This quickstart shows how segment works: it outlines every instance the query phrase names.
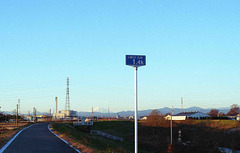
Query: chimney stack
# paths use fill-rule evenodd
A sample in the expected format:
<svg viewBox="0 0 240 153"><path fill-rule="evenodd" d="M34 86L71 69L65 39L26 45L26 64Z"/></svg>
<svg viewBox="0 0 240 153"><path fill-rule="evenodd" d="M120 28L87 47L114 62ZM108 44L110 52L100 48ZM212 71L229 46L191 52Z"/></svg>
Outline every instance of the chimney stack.
<svg viewBox="0 0 240 153"><path fill-rule="evenodd" d="M55 113L59 113L57 111L57 97L55 97Z"/></svg>

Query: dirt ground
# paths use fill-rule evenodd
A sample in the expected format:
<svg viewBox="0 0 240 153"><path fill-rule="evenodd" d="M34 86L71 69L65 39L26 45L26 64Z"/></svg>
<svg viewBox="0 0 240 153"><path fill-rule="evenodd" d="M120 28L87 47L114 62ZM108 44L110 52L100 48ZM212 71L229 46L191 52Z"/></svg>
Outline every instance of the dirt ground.
<svg viewBox="0 0 240 153"><path fill-rule="evenodd" d="M6 129L11 130L15 128L16 128L16 123L14 122L11 122L7 123L0 123L0 132L2 129ZM19 124L18 122L18 127L26 126L29 122L20 122Z"/></svg>
<svg viewBox="0 0 240 153"><path fill-rule="evenodd" d="M16 133L24 127L28 125L30 123L28 122L24 122L18 123L18 128L16 128L16 124L15 122L11 122L9 123L0 123L0 148L2 148Z"/></svg>

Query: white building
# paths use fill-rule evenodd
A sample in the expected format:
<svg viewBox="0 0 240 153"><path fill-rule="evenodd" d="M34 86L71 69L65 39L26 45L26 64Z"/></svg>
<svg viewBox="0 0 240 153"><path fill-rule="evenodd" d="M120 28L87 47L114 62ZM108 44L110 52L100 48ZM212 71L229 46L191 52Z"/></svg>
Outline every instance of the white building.
<svg viewBox="0 0 240 153"><path fill-rule="evenodd" d="M77 111L69 110L61 110L63 111L59 111L59 113L54 113L53 116L54 119L63 119L72 118L77 116Z"/></svg>
<svg viewBox="0 0 240 153"><path fill-rule="evenodd" d="M140 120L147 120L147 116L140 116L140 118L139 116Z"/></svg>
<svg viewBox="0 0 240 153"><path fill-rule="evenodd" d="M210 117L211 116L197 111L194 112L183 112L172 116L172 120L179 120L194 119L198 119ZM171 115L168 115L164 118L167 120L171 120Z"/></svg>

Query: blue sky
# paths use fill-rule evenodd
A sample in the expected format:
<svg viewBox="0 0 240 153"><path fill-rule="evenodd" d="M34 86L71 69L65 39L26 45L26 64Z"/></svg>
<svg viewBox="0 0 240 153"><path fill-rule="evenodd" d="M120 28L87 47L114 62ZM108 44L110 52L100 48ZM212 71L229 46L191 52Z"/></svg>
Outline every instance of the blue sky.
<svg viewBox="0 0 240 153"><path fill-rule="evenodd" d="M180 107L180 98L184 97L184 107L198 106L205 108L212 108L227 107L234 103L239 104L240 98L240 69L240 27L240 2L236 0L231 1L215 0L170 0L157 0L135 1L119 0L114 1L106 0L80 1L43 0L15 1L0 1L0 56L1 60L0 101L1 111L11 111L15 109L18 99L21 99L21 112L26 113L34 107L43 112L54 108L54 97L57 96L59 100L59 109L65 109L66 78L70 77L70 108L79 111L91 111L91 107L101 107L106 109L110 106L110 111L134 110L134 69L125 65L125 54L132 54L147 55L147 66L139 68L139 110L167 107Z"/></svg>

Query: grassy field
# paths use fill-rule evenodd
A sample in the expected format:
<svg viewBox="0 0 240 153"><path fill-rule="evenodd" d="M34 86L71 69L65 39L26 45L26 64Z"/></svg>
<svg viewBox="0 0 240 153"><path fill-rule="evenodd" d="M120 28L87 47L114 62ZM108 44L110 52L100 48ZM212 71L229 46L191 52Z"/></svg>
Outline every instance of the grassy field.
<svg viewBox="0 0 240 153"><path fill-rule="evenodd" d="M92 130L97 130L113 135L124 138L124 139L128 139L130 137L128 136L133 136L134 125L133 122L127 121L97 121L99 122L94 122L94 126L93 126Z"/></svg>
<svg viewBox="0 0 240 153"><path fill-rule="evenodd" d="M218 147L226 147L231 149L240 150L240 135L239 131L232 132L228 133L230 129L237 129L240 125L238 121L226 120L186 120L188 121L175 122L173 129L173 145L174 151L172 152L178 153L185 152L192 153L190 152L197 153L208 152L212 153L219 152ZM87 147L92 148L94 152L112 153L116 152L120 153L129 152L129 153L134 152L134 123L130 121L99 121L94 123L93 130L97 130L113 135L124 138L124 142L117 142L100 136L92 135L79 131L69 124L53 124L54 129L60 133ZM143 121L139 125L139 153L166 153L168 150L168 146L170 142L170 130L169 126L163 125L165 126L147 126ZM181 128L182 134L182 140L180 143L178 140L178 132Z"/></svg>
<svg viewBox="0 0 240 153"><path fill-rule="evenodd" d="M174 129L181 129L182 133L182 141L185 142L190 142L188 147L179 146L179 144L175 143L175 145L179 147L179 150L183 150L189 152L219 152L217 147L224 147L229 148L235 150L240 150L240 142L238 141L240 138L239 127L240 125L238 121L230 120L186 120L188 121L184 121L178 122L178 126ZM234 132L230 132L232 128L236 130ZM175 132L177 136L177 131L175 131ZM176 136L175 139L177 138Z"/></svg>
<svg viewBox="0 0 240 153"><path fill-rule="evenodd" d="M78 144L78 146L75 146L75 147L80 149L83 153L85 148L92 148L94 152L111 153L115 152L122 153L126 152L127 153L133 152L134 148L133 147L133 141L129 142L130 141L119 142L108 139L101 136L93 135L92 135L88 133L82 132L71 125L69 124L57 123L53 123L52 126L54 130L55 130L64 137L69 137L72 139L72 143ZM108 121L101 121L103 122L96 122L98 129L104 129L102 128L107 126L104 124ZM112 128L112 134L114 133L116 134L117 132L113 130L116 126L116 124L114 121L115 125ZM121 136L124 135L122 131L122 133L120 132L121 134L117 136ZM103 127L101 127L100 123L102 123ZM85 146L80 146L80 144L84 145ZM121 122L118 123L122 124ZM95 122L94 125L95 127ZM131 129L131 124L130 127Z"/></svg>
<svg viewBox="0 0 240 153"><path fill-rule="evenodd" d="M239 121L231 120L194 120L192 124L201 125L201 124L205 124L205 126L217 129L226 130L227 130L240 127L240 125Z"/></svg>

